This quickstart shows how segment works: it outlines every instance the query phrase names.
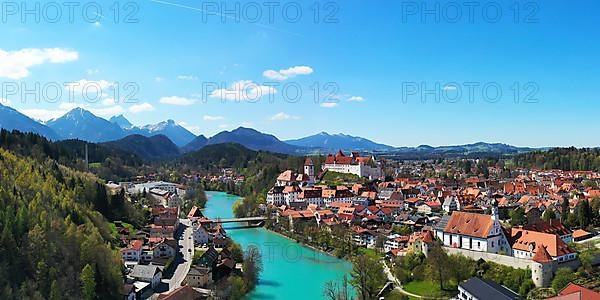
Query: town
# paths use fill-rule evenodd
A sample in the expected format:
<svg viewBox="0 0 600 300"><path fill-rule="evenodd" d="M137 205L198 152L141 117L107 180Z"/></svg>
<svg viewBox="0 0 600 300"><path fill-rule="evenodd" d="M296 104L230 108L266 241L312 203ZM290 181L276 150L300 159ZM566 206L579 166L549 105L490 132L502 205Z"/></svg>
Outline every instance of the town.
<svg viewBox="0 0 600 300"><path fill-rule="evenodd" d="M593 223L597 221L600 205L600 173L585 171L510 169L489 165L482 171L482 160L437 161L404 161L396 163L356 152L346 153L340 151L320 158L321 164L318 168L311 157L306 157L301 170L284 170L276 178L265 196L260 215L238 219L248 226L262 226L296 240L299 234L309 238L301 241L333 255L351 258L355 252L373 254L382 261L388 278L387 283L380 292L384 294L395 289L410 296L410 282L401 282L396 276L395 266L400 260L417 255L428 257L433 248L438 247L449 255L459 255L474 261L480 260L528 272L526 292L551 288L556 272L574 272L583 265L587 268L600 262L598 251L593 250L594 256L581 261L579 254L587 248L600 246L600 240ZM127 271L123 290L128 299L145 299L157 296L161 299L184 299L180 295L196 295L198 299L216 297L229 276L242 274L242 255L236 252L223 224L231 221L207 218L200 207L194 206L185 212L186 193L194 193L191 187L184 184L159 181L110 183L106 186L115 193L125 193L132 202L143 198L150 212L150 222L144 229L136 231L120 224L116 225L122 244L122 258ZM497 283L490 285L487 279L473 276L463 283L456 281L455 292L442 294L470 300L466 295L479 295L492 288L501 293L519 297L519 293ZM244 185L245 177L228 167L218 174L186 175L184 182L203 182L219 187ZM321 244L316 242L317 235L325 233L332 241ZM570 290L591 291L584 287L570 283ZM591 215L585 220L583 209L587 209Z"/></svg>

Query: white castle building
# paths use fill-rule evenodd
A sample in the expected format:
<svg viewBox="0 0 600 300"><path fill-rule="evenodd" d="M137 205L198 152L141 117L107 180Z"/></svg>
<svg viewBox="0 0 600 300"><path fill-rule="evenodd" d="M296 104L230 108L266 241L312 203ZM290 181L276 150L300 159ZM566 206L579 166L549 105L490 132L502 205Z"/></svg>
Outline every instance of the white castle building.
<svg viewBox="0 0 600 300"><path fill-rule="evenodd" d="M323 170L325 170L342 173L353 174L362 177L367 177L371 179L383 177L383 171L373 156L361 157L359 153L353 151L348 157L340 150L336 155L330 154L327 157L323 166Z"/></svg>

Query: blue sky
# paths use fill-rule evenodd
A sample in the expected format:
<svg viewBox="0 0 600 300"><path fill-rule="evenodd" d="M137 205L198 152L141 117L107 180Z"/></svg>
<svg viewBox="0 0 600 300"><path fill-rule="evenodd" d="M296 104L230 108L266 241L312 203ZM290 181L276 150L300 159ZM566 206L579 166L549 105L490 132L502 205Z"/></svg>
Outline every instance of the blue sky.
<svg viewBox="0 0 600 300"><path fill-rule="evenodd" d="M98 23L89 21L95 17L94 9L88 9L89 20L83 20L81 7L91 2L83 1L74 10L74 23L68 20L68 7L62 7L62 16L57 23L46 22L54 16L40 12L40 23L31 15L22 23L21 12L11 14L3 7L0 31L0 80L9 105L35 118L47 119L58 115L75 106L82 106L104 117L122 113L137 126L172 118L196 133L210 136L220 131L245 126L273 134L282 139L295 138L323 131L356 135L397 146L462 144L479 141L500 142L521 146L596 146L600 144L596 86L600 79L598 18L594 15L600 5L595 1L582 1L575 5L567 1L535 1L533 7L519 1L518 23L511 1L483 1L473 11L473 22L469 22L468 7L460 6L462 14L453 24L454 7L445 6L449 2L419 1L338 1L329 7L326 1L319 2L319 22L315 22L315 10L311 3L285 1L273 10L273 22L269 21L268 8L263 1L146 1L136 1L138 23L123 23L133 8L119 1L119 22L115 22L115 12L108 3L98 2L102 12ZM97 103L88 103L75 91L75 102L70 104L65 91L60 103L19 101L25 95L21 89L14 95L6 95L6 84L44 85L53 82L98 83L104 94ZM224 100L224 91L203 91L203 87L214 83L229 91L229 98L237 85L237 95L264 95L256 102ZM115 93L108 88L118 82L121 98L129 91L123 85L135 82L137 103L123 103L123 99L111 101ZM283 98L283 85L300 87L303 96L292 104ZM430 9L440 4L439 23L430 14L423 20L418 6L424 3ZM482 97L482 87L487 84L490 99L498 86L503 96L493 104ZM337 87L335 104L322 104L331 81ZM213 3L232 10L238 2L240 22L230 13L222 20L223 8L214 9ZM435 91L441 98L438 104L430 94L422 103L422 87ZM454 104L441 97L452 97L458 92L451 82L457 82L463 95ZM303 10L298 22L290 22L298 5ZM472 103L467 96L469 83L476 84ZM536 103L523 103L524 98L535 90ZM492 22L495 7L500 7L502 14L496 23ZM520 87L519 102L514 103L515 82ZM320 96L315 103L315 82L319 85ZM419 86L414 95L406 95L408 88ZM407 12L416 3L419 11L412 15ZM263 15L252 23L257 8ZM27 1L30 9L36 2ZM282 8L287 3L288 15Z"/></svg>

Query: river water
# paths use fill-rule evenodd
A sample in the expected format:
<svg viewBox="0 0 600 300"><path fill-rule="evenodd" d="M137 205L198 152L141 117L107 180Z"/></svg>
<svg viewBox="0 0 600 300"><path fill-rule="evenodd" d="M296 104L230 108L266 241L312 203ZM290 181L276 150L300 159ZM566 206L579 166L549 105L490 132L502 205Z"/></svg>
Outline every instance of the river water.
<svg viewBox="0 0 600 300"><path fill-rule="evenodd" d="M260 248L263 258L263 271L260 277L260 281L255 290L249 294L248 299L322 299L323 285L330 280L338 280L351 272L351 264L347 261L338 259L332 256L311 249L263 228L239 229L234 229L235 225L225 225L228 235L245 249L249 245L255 245ZM208 199L203 215L213 219L233 217L232 205L240 197L220 192L206 191Z"/></svg>

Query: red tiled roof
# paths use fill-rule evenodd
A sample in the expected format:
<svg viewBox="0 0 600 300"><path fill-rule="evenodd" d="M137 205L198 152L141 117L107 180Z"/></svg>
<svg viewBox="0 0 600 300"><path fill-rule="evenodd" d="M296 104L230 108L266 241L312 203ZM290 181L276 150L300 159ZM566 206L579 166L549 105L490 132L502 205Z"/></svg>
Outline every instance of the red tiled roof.
<svg viewBox="0 0 600 300"><path fill-rule="evenodd" d="M532 260L540 263L551 262L552 260L552 258L546 249L547 248L543 245L539 246L538 246L534 255L532 258Z"/></svg>
<svg viewBox="0 0 600 300"><path fill-rule="evenodd" d="M535 252L540 245L544 245L549 254L553 257L557 257L576 252L563 242L558 235L554 234L525 230L521 228L512 228L511 233L511 239L513 242L512 248L524 251L530 251L530 245L534 247Z"/></svg>
<svg viewBox="0 0 600 300"><path fill-rule="evenodd" d="M487 237L493 225L493 221L490 215L486 215L466 212L454 211L451 216L444 230L446 232L459 234L476 237L483 238Z"/></svg>
<svg viewBox="0 0 600 300"><path fill-rule="evenodd" d="M578 285L573 283L569 283L566 287L561 290L556 297L549 298L546 300L572 300L570 299L577 300L600 300L600 293L594 291Z"/></svg>
<svg viewBox="0 0 600 300"><path fill-rule="evenodd" d="M523 226L523 229L533 231L556 234L560 236L565 235L571 234L571 231L559 221L555 220L551 220L547 221L544 221L533 224L528 224Z"/></svg>
<svg viewBox="0 0 600 300"><path fill-rule="evenodd" d="M576 239L580 238L585 237L592 234L586 231L581 229L578 229L574 231L572 236L573 236L574 239Z"/></svg>

